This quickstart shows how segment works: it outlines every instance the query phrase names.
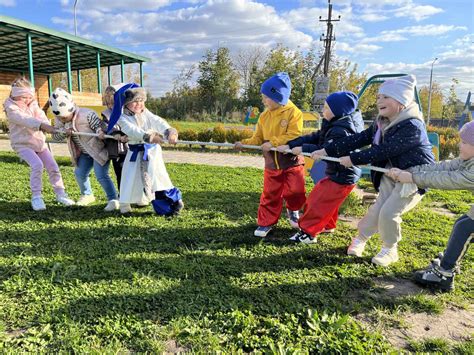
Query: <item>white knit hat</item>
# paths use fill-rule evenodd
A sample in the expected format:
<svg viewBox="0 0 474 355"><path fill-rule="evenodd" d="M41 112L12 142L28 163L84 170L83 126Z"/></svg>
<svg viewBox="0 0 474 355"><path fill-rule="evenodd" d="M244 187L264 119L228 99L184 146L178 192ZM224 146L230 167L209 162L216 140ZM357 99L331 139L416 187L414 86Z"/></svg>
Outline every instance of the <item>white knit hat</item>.
<svg viewBox="0 0 474 355"><path fill-rule="evenodd" d="M66 117L70 116L75 110L76 106L72 98L72 95L68 93L68 92L61 88L56 88L50 97L49 102L52 111L55 116Z"/></svg>
<svg viewBox="0 0 474 355"><path fill-rule="evenodd" d="M387 80L380 86L379 90L379 94L385 95L394 99L406 107L414 100L416 82L416 78L412 75L409 75Z"/></svg>

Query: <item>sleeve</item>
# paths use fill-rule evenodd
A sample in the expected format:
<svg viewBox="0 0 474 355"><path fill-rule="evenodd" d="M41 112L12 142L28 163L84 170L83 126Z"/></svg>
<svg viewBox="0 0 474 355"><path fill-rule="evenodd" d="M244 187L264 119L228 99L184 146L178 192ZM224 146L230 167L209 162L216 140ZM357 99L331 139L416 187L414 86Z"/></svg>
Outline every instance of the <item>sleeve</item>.
<svg viewBox="0 0 474 355"><path fill-rule="evenodd" d="M253 135L253 136L247 139L243 139L241 142L242 144L251 145L262 145L263 143L263 137L262 122L262 118L261 116L259 120L257 123L256 130Z"/></svg>
<svg viewBox="0 0 474 355"><path fill-rule="evenodd" d="M317 142L319 142L320 131L319 130L310 134L298 137L292 140L291 140L287 143L291 149L295 147L303 146L305 144L313 144Z"/></svg>
<svg viewBox="0 0 474 355"><path fill-rule="evenodd" d="M35 130L39 130L42 121L24 114L18 106L10 106L5 109L8 120L12 123L28 128Z"/></svg>
<svg viewBox="0 0 474 355"><path fill-rule="evenodd" d="M296 109L297 110L293 110L293 113L289 119L288 126L285 134L271 137L269 141L274 147L286 144L290 141L302 135L303 125L303 115L300 110Z"/></svg>
<svg viewBox="0 0 474 355"><path fill-rule="evenodd" d="M413 180L419 188L430 188L452 190L460 190L465 189L472 190L474 185L474 171L464 170L452 170L450 171L422 171L413 173Z"/></svg>
<svg viewBox="0 0 474 355"><path fill-rule="evenodd" d="M358 152L354 152L350 154L351 161L355 165L368 164L377 161L384 161L404 153L419 145L421 141L421 129L412 124L405 124L396 131L389 141L385 141L379 145L372 145L371 147Z"/></svg>
<svg viewBox="0 0 474 355"><path fill-rule="evenodd" d="M375 124L370 126L370 127L363 131L337 140L325 145L324 149L325 149L328 156L335 157L340 157L348 154L352 151L357 149L371 144L374 135L375 129Z"/></svg>
<svg viewBox="0 0 474 355"><path fill-rule="evenodd" d="M166 120L154 114L147 110L146 109L146 114L148 118L151 122L152 129L157 132L164 137L167 136L167 132L171 127Z"/></svg>
<svg viewBox="0 0 474 355"><path fill-rule="evenodd" d="M126 116L122 115L121 115L118 121L119 124L123 133L128 136L130 140L139 141L143 141L146 131L140 128L135 124L130 121Z"/></svg>
<svg viewBox="0 0 474 355"><path fill-rule="evenodd" d="M66 135L59 132L58 132L51 134L52 139L56 142L60 142L66 139ZM64 125L58 118L57 119L56 117L54 126L56 130L63 130L65 126Z"/></svg>
<svg viewBox="0 0 474 355"><path fill-rule="evenodd" d="M94 111L92 111L88 113L87 118L88 123L91 129L97 133L98 133L99 130L104 128L103 122Z"/></svg>
<svg viewBox="0 0 474 355"><path fill-rule="evenodd" d="M460 168L461 164L461 159L457 158L459 159L441 161L436 163L420 165L412 167L411 167L407 170L411 172L412 173L422 172L445 171L450 171L457 170Z"/></svg>

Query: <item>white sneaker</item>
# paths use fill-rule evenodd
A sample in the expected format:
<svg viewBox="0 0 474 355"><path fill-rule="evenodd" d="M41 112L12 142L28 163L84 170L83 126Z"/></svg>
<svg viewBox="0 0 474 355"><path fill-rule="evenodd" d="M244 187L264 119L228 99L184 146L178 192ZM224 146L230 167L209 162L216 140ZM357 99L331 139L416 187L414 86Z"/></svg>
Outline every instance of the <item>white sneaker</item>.
<svg viewBox="0 0 474 355"><path fill-rule="evenodd" d="M86 206L94 202L95 201L95 197L92 195L81 195L76 204L79 206Z"/></svg>
<svg viewBox="0 0 474 355"><path fill-rule="evenodd" d="M131 205L126 203L121 203L119 204L120 208L120 213L123 214L130 213L132 210Z"/></svg>
<svg viewBox="0 0 474 355"><path fill-rule="evenodd" d="M114 211L119 209L119 205L120 205L118 200L114 199L109 201L108 202L105 208L104 207L104 211L109 212Z"/></svg>
<svg viewBox="0 0 474 355"><path fill-rule="evenodd" d="M351 245L349 246L347 251L347 255L357 256L358 257L362 257L364 250L367 242L357 238L353 238L352 241Z"/></svg>
<svg viewBox="0 0 474 355"><path fill-rule="evenodd" d="M381 251L375 256L372 259L372 263L385 267L399 260L398 252L396 246L390 248L382 247Z"/></svg>
<svg viewBox="0 0 474 355"><path fill-rule="evenodd" d="M46 210L46 207L43 198L40 196L36 197L33 197L31 201L31 204L34 211L37 211Z"/></svg>
<svg viewBox="0 0 474 355"><path fill-rule="evenodd" d="M57 195L56 198L57 202L65 206L70 206L75 205L75 202L71 199L65 194L63 195Z"/></svg>

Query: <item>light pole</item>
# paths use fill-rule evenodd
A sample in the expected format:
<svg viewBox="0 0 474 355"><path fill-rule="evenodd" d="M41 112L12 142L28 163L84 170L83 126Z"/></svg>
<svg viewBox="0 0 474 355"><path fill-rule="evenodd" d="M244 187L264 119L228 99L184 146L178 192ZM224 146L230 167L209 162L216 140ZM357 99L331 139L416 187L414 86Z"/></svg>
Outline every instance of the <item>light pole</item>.
<svg viewBox="0 0 474 355"><path fill-rule="evenodd" d="M76 14L76 8L78 0L75 0L74 5L74 26L75 36L77 36L77 29Z"/></svg>
<svg viewBox="0 0 474 355"><path fill-rule="evenodd" d="M430 79L429 90L428 104L427 119L427 126L429 126L430 120L431 103L432 89L432 81L433 69L434 63L438 60L437 56L433 61L431 65Z"/></svg>

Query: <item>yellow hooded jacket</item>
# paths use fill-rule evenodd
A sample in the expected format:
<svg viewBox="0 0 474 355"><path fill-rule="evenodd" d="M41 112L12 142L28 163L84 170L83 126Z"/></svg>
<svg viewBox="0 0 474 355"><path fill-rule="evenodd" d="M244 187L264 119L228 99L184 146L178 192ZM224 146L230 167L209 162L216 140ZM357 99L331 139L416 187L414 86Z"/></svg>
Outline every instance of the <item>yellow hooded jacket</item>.
<svg viewBox="0 0 474 355"><path fill-rule="evenodd" d="M273 110L266 110L260 115L254 135L250 138L242 140L242 144L255 145L261 145L266 142L270 142L273 147L286 144L287 142L296 138L302 135L303 121L303 116L301 111L290 101L285 105ZM284 154L274 151L264 152L265 164L265 168L270 169L286 169L293 166L302 165L305 159L301 156L295 156L291 154Z"/></svg>

